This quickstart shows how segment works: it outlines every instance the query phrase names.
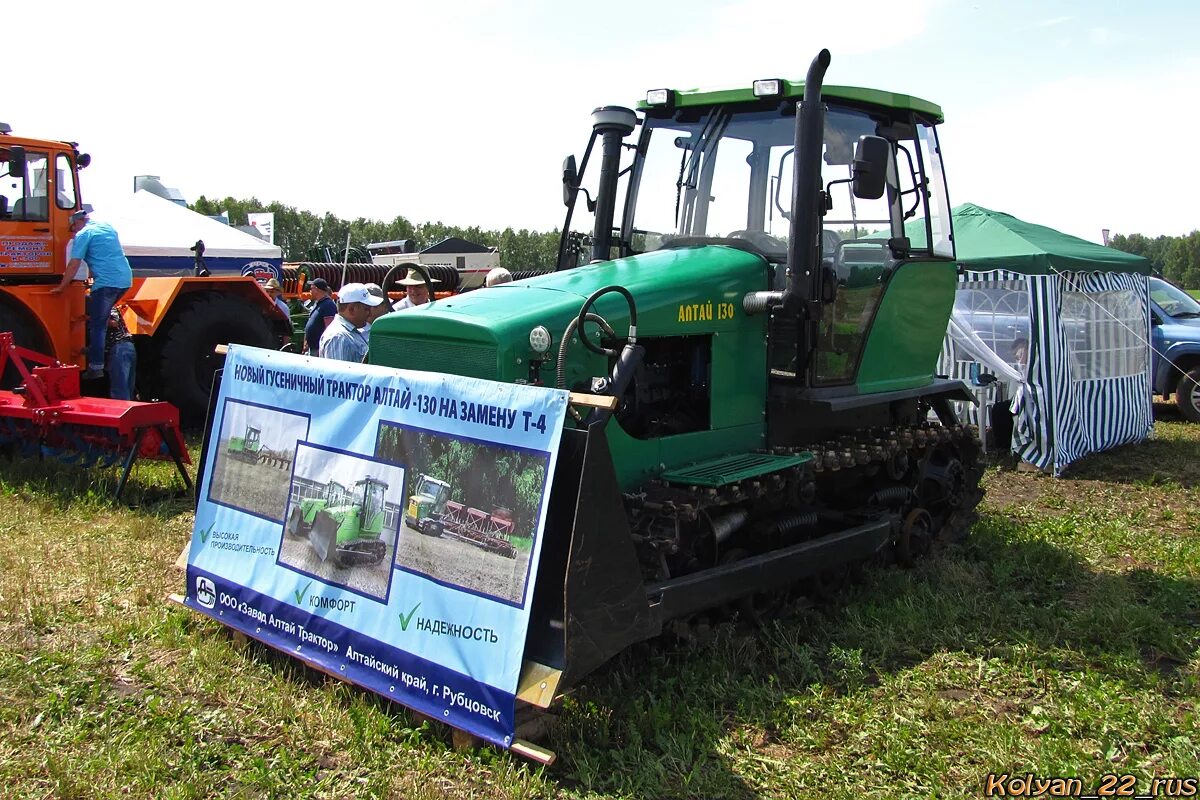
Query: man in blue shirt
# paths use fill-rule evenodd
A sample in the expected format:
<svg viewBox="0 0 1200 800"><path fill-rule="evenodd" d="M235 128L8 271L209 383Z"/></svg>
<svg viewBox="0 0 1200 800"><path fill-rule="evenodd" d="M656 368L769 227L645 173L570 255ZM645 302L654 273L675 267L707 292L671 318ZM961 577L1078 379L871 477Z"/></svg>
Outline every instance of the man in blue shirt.
<svg viewBox="0 0 1200 800"><path fill-rule="evenodd" d="M319 356L319 343L322 335L327 327L332 323L338 312L337 306L332 299L328 283L323 278L317 278L308 285L314 304L305 328L305 350L309 356Z"/></svg>
<svg viewBox="0 0 1200 800"><path fill-rule="evenodd" d="M114 228L107 223L90 221L87 210L80 210L70 216L70 229L74 237L71 249L71 257L60 285L51 290L55 295L61 293L76 274L82 261L86 261L93 278L93 284L87 299L87 369L80 377L87 379L103 377L105 366L105 336L111 310L132 284L132 271Z"/></svg>
<svg viewBox="0 0 1200 800"><path fill-rule="evenodd" d="M351 283L343 286L338 292L338 315L321 336L319 344L319 357L361 363L367 354L368 347L367 340L359 329L367 323L372 308L383 303L383 298L372 295L363 283Z"/></svg>

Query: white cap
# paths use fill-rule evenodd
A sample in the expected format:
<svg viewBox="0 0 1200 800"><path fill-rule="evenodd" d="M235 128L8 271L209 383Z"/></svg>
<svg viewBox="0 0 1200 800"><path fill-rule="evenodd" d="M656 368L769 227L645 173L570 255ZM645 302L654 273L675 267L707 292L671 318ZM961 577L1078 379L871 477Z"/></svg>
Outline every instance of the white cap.
<svg viewBox="0 0 1200 800"><path fill-rule="evenodd" d="M383 302L383 298L372 295L364 284L360 283L349 283L342 286L337 294L338 298L338 302L343 304L354 302L361 303L367 306L372 307L376 306Z"/></svg>
<svg viewBox="0 0 1200 800"><path fill-rule="evenodd" d="M489 271L485 279L485 286L488 287L512 281L512 275L508 269L501 267L496 267Z"/></svg>

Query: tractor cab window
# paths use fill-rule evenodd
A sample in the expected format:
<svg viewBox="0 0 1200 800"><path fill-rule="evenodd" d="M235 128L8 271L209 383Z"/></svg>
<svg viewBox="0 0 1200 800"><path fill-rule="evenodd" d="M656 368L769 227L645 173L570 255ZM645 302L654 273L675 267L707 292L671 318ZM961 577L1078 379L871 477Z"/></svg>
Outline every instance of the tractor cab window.
<svg viewBox="0 0 1200 800"><path fill-rule="evenodd" d="M383 510L385 485L380 482L372 480L368 480L363 482L362 518L367 521Z"/></svg>
<svg viewBox="0 0 1200 800"><path fill-rule="evenodd" d="M23 178L10 175L7 155L0 163L0 215L15 220L44 222L49 220L48 190L47 186L49 158L46 152L25 151L25 174Z"/></svg>
<svg viewBox="0 0 1200 800"><path fill-rule="evenodd" d="M76 205L76 196L74 178L71 161L65 154L59 154L56 158L56 174L55 178L56 192L56 203L60 209L73 209Z"/></svg>

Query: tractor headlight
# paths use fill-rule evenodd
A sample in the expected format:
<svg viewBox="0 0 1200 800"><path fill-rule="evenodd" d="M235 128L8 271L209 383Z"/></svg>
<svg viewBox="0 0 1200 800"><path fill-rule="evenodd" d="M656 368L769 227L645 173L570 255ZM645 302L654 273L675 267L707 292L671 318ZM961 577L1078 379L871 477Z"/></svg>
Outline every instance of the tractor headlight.
<svg viewBox="0 0 1200 800"><path fill-rule="evenodd" d="M550 348L552 344L552 335L546 327L539 325L532 329L529 334L529 344L531 349L535 352L541 354L546 353Z"/></svg>

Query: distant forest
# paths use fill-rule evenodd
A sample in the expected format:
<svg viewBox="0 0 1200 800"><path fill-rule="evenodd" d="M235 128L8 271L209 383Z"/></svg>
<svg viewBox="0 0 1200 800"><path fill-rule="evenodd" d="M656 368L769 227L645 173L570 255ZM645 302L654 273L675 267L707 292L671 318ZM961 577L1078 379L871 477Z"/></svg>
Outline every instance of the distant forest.
<svg viewBox="0 0 1200 800"><path fill-rule="evenodd" d="M1187 289L1200 289L1200 229L1187 235L1174 237L1170 236L1148 237L1141 234L1116 234L1109 242L1116 249L1146 257L1150 261L1154 272Z"/></svg>
<svg viewBox="0 0 1200 800"><path fill-rule="evenodd" d="M342 261L346 253L347 234L351 244L347 259L352 263L366 263L371 260L365 245L369 243L413 239L419 251L448 237L459 237L478 244L498 248L502 266L515 270L550 269L555 265L559 240L559 231L540 232L523 229L485 230L476 226L458 227L436 222L413 223L401 215L388 222L364 219L345 220L327 212L323 216L276 202L264 203L255 198L240 200L232 197L210 200L202 195L190 208L198 213L215 216L228 211L231 225L246 225L248 212L274 212L275 243L283 250L284 261Z"/></svg>
<svg viewBox="0 0 1200 800"><path fill-rule="evenodd" d="M282 248L285 261L341 261L346 253L347 233L351 243L348 261L360 263L371 261L366 247L368 243L412 239L420 250L448 237L458 237L499 250L501 265L514 270L549 269L555 266L560 231L537 232L525 229L485 230L476 226L462 227L436 222L414 223L400 215L389 222L365 219L345 220L327 212L323 216L276 202L264 203L255 198L241 200L230 197L213 201L201 196L190 208L202 214L215 215L228 212L231 225L246 225L249 212L273 212L275 216L275 242ZM1148 258L1155 273L1188 289L1200 289L1200 229L1187 235L1150 237L1140 234L1116 234L1109 243L1117 249Z"/></svg>

